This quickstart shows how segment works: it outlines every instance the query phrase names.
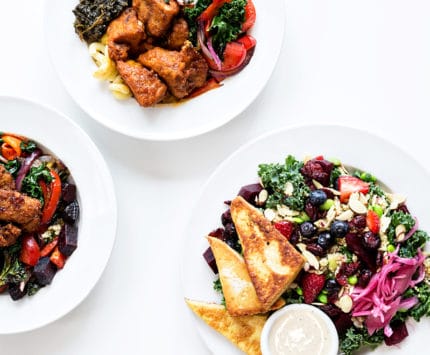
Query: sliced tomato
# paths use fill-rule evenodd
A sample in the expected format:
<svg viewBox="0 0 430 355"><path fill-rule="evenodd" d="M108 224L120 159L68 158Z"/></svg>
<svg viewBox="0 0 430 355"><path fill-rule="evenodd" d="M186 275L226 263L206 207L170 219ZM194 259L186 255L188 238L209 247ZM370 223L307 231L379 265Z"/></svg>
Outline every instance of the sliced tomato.
<svg viewBox="0 0 430 355"><path fill-rule="evenodd" d="M255 47L256 43L257 42L255 38L247 34L242 36L236 40L237 42L242 43L247 51L252 48Z"/></svg>
<svg viewBox="0 0 430 355"><path fill-rule="evenodd" d="M31 235L26 235L22 240L21 244L20 261L21 261L26 264L31 266L35 266L37 263L40 257L40 249L38 244L34 237Z"/></svg>
<svg viewBox="0 0 430 355"><path fill-rule="evenodd" d="M226 46L224 53L224 60L222 64L222 71L228 70L236 67L240 65L244 60L246 56L247 51L245 47L242 43L236 42L229 42Z"/></svg>
<svg viewBox="0 0 430 355"><path fill-rule="evenodd" d="M256 10L252 0L248 0L246 5L245 6L245 20L242 26L242 31L245 32L252 28L255 23L256 19Z"/></svg>
<svg viewBox="0 0 430 355"><path fill-rule="evenodd" d="M62 254L57 245L52 253L50 257L50 261L57 266L57 268L61 269L64 267L66 260L66 258L64 254Z"/></svg>
<svg viewBox="0 0 430 355"><path fill-rule="evenodd" d="M340 176L338 179L338 187L341 194L340 197L340 201L345 204L349 199L350 195L355 192L361 192L365 194L369 191L370 184L356 177L347 175L345 176Z"/></svg>

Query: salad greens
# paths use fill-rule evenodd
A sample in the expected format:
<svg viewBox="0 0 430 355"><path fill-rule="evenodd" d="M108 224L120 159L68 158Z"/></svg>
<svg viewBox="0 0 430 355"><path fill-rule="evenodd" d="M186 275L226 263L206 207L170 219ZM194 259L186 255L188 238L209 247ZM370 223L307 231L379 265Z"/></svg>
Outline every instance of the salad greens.
<svg viewBox="0 0 430 355"><path fill-rule="evenodd" d="M258 174L264 187L269 193L269 197L265 205L270 208L276 208L276 206L284 204L294 210L303 210L306 198L310 191L309 187L306 184L303 175L299 172L304 164L293 157L293 156L289 155L286 159L284 164L260 164L258 170ZM285 193L286 185L289 181L293 187L292 195L286 195Z"/></svg>
<svg viewBox="0 0 430 355"><path fill-rule="evenodd" d="M341 340L339 346L342 354L348 355L353 354L353 352L359 349L364 346L375 348L379 345L384 341L384 335L382 330L379 331L372 335L368 335L367 329L363 328L350 327L346 332L344 337Z"/></svg>
<svg viewBox="0 0 430 355"><path fill-rule="evenodd" d="M41 179L48 183L52 181L52 177L50 172L46 165L43 164L39 166L31 168L29 173L23 180L22 187L22 191L32 197L36 198L40 200L42 205L44 204L43 194L42 190L40 186L39 181Z"/></svg>

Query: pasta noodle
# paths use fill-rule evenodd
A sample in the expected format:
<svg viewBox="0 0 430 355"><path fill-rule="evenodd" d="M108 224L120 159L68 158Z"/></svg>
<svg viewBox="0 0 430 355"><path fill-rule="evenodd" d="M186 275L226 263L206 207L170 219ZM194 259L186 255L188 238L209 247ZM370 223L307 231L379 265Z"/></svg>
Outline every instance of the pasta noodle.
<svg viewBox="0 0 430 355"><path fill-rule="evenodd" d="M93 74L94 77L102 81L109 81L109 89L112 93L114 97L121 100L130 98L132 94L128 86L124 82L118 72L115 65L114 61L109 58L108 51L108 47L106 43L106 39L104 36L100 42L94 42L90 44L88 50L97 67Z"/></svg>

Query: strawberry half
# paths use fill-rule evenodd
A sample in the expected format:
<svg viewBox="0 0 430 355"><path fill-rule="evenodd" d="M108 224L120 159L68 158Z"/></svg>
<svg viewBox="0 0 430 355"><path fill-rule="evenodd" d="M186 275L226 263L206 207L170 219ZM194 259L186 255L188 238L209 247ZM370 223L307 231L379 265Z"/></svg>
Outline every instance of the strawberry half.
<svg viewBox="0 0 430 355"><path fill-rule="evenodd" d="M340 201L345 204L349 199L350 195L355 192L361 192L365 195L369 190L370 184L354 176L345 175L338 178L338 188L341 194L340 197Z"/></svg>
<svg viewBox="0 0 430 355"><path fill-rule="evenodd" d="M367 226L371 232L375 234L379 233L380 225L380 219L378 215L375 211L371 210L368 210L366 217L366 222Z"/></svg>
<svg viewBox="0 0 430 355"><path fill-rule="evenodd" d="M306 273L303 277L301 283L304 298L304 302L308 304L312 303L323 289L325 284L326 279L324 275L322 274Z"/></svg>
<svg viewBox="0 0 430 355"><path fill-rule="evenodd" d="M294 228L294 224L292 222L288 221L281 221L274 223L274 227L285 237L289 240L292 234Z"/></svg>

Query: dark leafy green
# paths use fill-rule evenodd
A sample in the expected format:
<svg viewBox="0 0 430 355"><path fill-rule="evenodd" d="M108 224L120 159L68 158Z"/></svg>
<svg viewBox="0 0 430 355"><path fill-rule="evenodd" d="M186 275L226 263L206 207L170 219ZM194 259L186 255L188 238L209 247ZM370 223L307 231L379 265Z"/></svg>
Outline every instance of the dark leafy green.
<svg viewBox="0 0 430 355"><path fill-rule="evenodd" d="M197 47L197 32L198 28L197 19L204 10L211 4L212 0L198 0L194 7L188 7L184 9L184 16L188 24L189 30L189 38L193 45Z"/></svg>
<svg viewBox="0 0 430 355"><path fill-rule="evenodd" d="M353 326L348 329L344 336L341 337L340 342L340 349L342 354L349 355L353 354L354 351L357 350L363 346L374 348L381 344L384 340L383 330L377 332L370 336L366 328L359 329Z"/></svg>
<svg viewBox="0 0 430 355"><path fill-rule="evenodd" d="M300 169L303 165L303 162L296 160L293 156L289 155L286 159L284 164L259 164L258 174L261 179L263 186L269 191L269 197L265 205L270 208L274 208L278 205L284 204L294 210L303 210L304 208L306 198L310 191L309 187L305 184L304 176L300 173ZM285 194L286 182L290 182L293 186L293 193L290 197Z"/></svg>
<svg viewBox="0 0 430 355"><path fill-rule="evenodd" d="M399 254L401 257L410 258L414 257L417 253L419 249L422 249L427 241L430 241L430 238L426 231L418 230L411 237L401 244L400 251L399 249Z"/></svg>
<svg viewBox="0 0 430 355"><path fill-rule="evenodd" d="M3 267L0 273L0 287L9 283L18 283L26 279L28 272L24 264L19 261L20 243L17 243L12 246L2 249L4 262L3 263Z"/></svg>
<svg viewBox="0 0 430 355"><path fill-rule="evenodd" d="M39 184L39 180L42 179L48 183L52 181L52 177L47 166L43 164L39 166L30 168L30 171L23 180L22 185L22 191L32 197L40 200L43 206L44 201L42 190Z"/></svg>
<svg viewBox="0 0 430 355"><path fill-rule="evenodd" d="M391 244L395 244L395 229L398 225L402 224L406 227L406 232L410 230L414 225L415 221L411 215L407 213L405 213L401 211L395 211L390 215L391 221L386 233L389 241Z"/></svg>
<svg viewBox="0 0 430 355"><path fill-rule="evenodd" d="M21 151L27 153L32 153L37 147L36 143L32 141L26 141L28 142L22 141L20 144Z"/></svg>
<svg viewBox="0 0 430 355"><path fill-rule="evenodd" d="M8 161L6 164L2 163L5 168L11 175L15 177L21 166L21 165L18 159L13 159L15 160Z"/></svg>
<svg viewBox="0 0 430 355"><path fill-rule="evenodd" d="M245 20L245 12L246 0L233 0L229 3L226 3L221 7L217 16L215 16L210 27L210 31L212 35L213 46L218 55L222 58L227 43L236 40L242 31L242 25Z"/></svg>
<svg viewBox="0 0 430 355"><path fill-rule="evenodd" d="M221 304L225 306L225 300L224 296L221 282L219 278L213 282L213 289L217 292L221 294L222 296Z"/></svg>
<svg viewBox="0 0 430 355"><path fill-rule="evenodd" d="M410 315L418 322L423 316L430 316L430 285L423 281L422 283L413 288L414 295L419 299L419 303L409 311Z"/></svg>

